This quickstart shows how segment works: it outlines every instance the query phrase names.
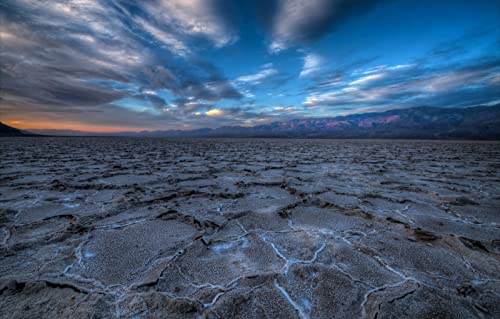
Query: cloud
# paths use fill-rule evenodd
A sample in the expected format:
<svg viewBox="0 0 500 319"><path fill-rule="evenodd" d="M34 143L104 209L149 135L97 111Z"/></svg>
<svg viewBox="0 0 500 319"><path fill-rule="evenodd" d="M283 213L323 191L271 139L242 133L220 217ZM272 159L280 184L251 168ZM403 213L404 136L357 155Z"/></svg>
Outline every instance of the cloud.
<svg viewBox="0 0 500 319"><path fill-rule="evenodd" d="M300 77L305 77L310 75L320 70L321 65L322 61L321 57L315 54L307 54L304 58L304 63L303 68L300 74Z"/></svg>
<svg viewBox="0 0 500 319"><path fill-rule="evenodd" d="M441 92L451 90L465 86L481 85L484 81L484 80L490 76L490 72L483 69L465 69L452 72L442 74L431 78L425 81L422 86L423 90L432 93L437 92ZM495 68L499 71L500 71L500 68Z"/></svg>
<svg viewBox="0 0 500 319"><path fill-rule="evenodd" d="M143 19L138 18L140 19L136 19L137 23L147 32L150 34L166 47L170 51L181 56L184 56L191 53L190 49L180 40L176 37L170 33L165 32L159 28L150 23Z"/></svg>
<svg viewBox="0 0 500 319"><path fill-rule="evenodd" d="M207 39L217 47L221 47L236 41L237 37L230 21L228 12L232 11L232 4L218 0L158 0L145 4L145 9L150 16L154 17L161 27L168 27L171 33L176 33L181 35L196 36L202 37Z"/></svg>
<svg viewBox="0 0 500 319"><path fill-rule="evenodd" d="M277 106L271 109L274 111L280 113L292 114L297 113L299 113L303 110L299 107L289 106Z"/></svg>
<svg viewBox="0 0 500 319"><path fill-rule="evenodd" d="M271 42L269 46L270 51L276 53L286 49L293 45L309 43L320 38L337 27L349 18L363 13L374 7L380 1L374 0L311 0L307 1L297 0L279 0L275 1L269 1L273 4L258 2L262 9L261 20L271 36Z"/></svg>
<svg viewBox="0 0 500 319"><path fill-rule="evenodd" d="M234 88L231 83L225 80L221 79L221 80L210 81L199 84L188 84L182 88L183 93L196 99L214 102L219 101L223 99L239 99L242 97L241 93Z"/></svg>
<svg viewBox="0 0 500 319"><path fill-rule="evenodd" d="M139 97L151 103L151 104L155 110L162 110L166 107L166 103L164 99L154 94L144 93L142 94L134 97Z"/></svg>
<svg viewBox="0 0 500 319"><path fill-rule="evenodd" d="M250 83L255 83L253 84L259 83L279 73L278 72L278 71L270 66L271 65L266 65L266 68L254 74L247 75L238 77L236 80L237 82Z"/></svg>
<svg viewBox="0 0 500 319"><path fill-rule="evenodd" d="M72 113L79 114L80 121L98 120L89 114L99 114L110 123L116 122L108 111L121 107L113 103L129 98L139 104L123 113L132 116L137 111L139 119L147 120L143 125L158 122L136 110L147 108L151 114L156 114L166 126L170 120L181 121L188 113L182 109L192 106L179 102L177 112L167 105L167 101L154 92L162 90L168 92L174 100L202 104L206 104L228 99L241 99L242 95L217 67L203 60L190 45L192 40L207 39L209 44L217 47L231 43L235 39L229 28L228 11L218 1L153 1L136 3L131 1L109 2L99 2L87 0L71 0L52 2L7 0L0 13L0 25L2 41L2 49L0 53L0 71L3 109L9 114L21 113L49 120ZM124 125L136 120L123 120ZM155 5L162 10L153 10Z"/></svg>
<svg viewBox="0 0 500 319"><path fill-rule="evenodd" d="M213 105L212 104L200 102L185 102L187 103L183 103L182 106L181 110L185 112L192 112L199 113L200 110L209 108Z"/></svg>
<svg viewBox="0 0 500 319"><path fill-rule="evenodd" d="M376 65L377 57L373 56L353 61L336 53L336 64L326 65L323 57L306 48L299 51L304 60L296 60L296 50L279 56L255 56L251 62L273 60L253 71L243 64L239 76L227 78L220 66L233 64L222 60L211 63L208 59L218 59L241 49L255 49L261 41L251 41L237 48L219 48L238 44L238 26L246 25L237 20L243 10L235 12L233 6L238 5L242 8L255 7L269 45L277 52L298 45L305 45L326 35L359 13L368 12L378 1L317 0L305 1L257 0L242 4L236 1L208 0L175 0L121 1L67 0L53 1L7 0L0 5L0 35L1 39L0 64L2 116L7 120L39 121L74 124L83 123L89 127L110 125L139 128L190 128L203 126L246 125L298 117L329 114L339 109L366 109L420 105L452 106L491 102L499 99L500 72L498 59L488 58L467 60L468 54L460 55L475 38L471 36L442 45L428 53L427 58L391 65ZM297 73L303 78L308 81L297 81Z"/></svg>
<svg viewBox="0 0 500 319"><path fill-rule="evenodd" d="M380 79L384 78L387 75L383 73L375 73L377 74L372 74L361 77L351 82L350 83L351 86L363 85L364 84Z"/></svg>
<svg viewBox="0 0 500 319"><path fill-rule="evenodd" d="M351 73L352 79L341 79L339 84L332 90L325 89L310 93L303 103L309 109L330 109L330 111L347 106L354 109L363 108L398 106L403 107L420 106L424 105L445 107L456 106L470 106L485 103L500 98L499 90L500 84L493 79L500 74L499 60L494 58L481 61L469 65L457 64L453 66L447 65L440 68L431 68L425 65L383 66L375 68L377 73L372 73L373 69L356 70Z"/></svg>

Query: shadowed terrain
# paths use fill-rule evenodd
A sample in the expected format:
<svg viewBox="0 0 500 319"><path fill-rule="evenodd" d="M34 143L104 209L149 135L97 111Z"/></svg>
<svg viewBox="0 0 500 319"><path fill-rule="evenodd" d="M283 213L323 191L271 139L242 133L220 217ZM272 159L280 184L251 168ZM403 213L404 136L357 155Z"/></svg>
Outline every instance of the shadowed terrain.
<svg viewBox="0 0 500 319"><path fill-rule="evenodd" d="M32 134L27 134L17 129L4 124L1 121L0 123L0 137L8 137L17 136L34 135Z"/></svg>
<svg viewBox="0 0 500 319"><path fill-rule="evenodd" d="M0 169L0 318L408 318L500 318L500 144L496 142L341 140L203 139L179 140L135 138L1 138Z"/></svg>

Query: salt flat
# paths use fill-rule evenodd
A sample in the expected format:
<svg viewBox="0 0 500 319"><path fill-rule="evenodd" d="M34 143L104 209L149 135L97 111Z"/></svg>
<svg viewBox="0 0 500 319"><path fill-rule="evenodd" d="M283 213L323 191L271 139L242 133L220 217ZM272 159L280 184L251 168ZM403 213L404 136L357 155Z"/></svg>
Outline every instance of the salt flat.
<svg viewBox="0 0 500 319"><path fill-rule="evenodd" d="M0 318L394 318L500 318L500 143L493 142L342 140L202 139L181 140L128 138L2 138L0 158Z"/></svg>

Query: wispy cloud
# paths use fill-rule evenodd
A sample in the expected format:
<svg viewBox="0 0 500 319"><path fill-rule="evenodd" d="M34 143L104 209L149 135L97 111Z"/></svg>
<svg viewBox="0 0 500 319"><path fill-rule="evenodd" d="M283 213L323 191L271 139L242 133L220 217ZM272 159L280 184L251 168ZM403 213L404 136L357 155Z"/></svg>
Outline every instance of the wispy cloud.
<svg viewBox="0 0 500 319"><path fill-rule="evenodd" d="M321 57L319 55L310 53L311 54L307 54L304 58L304 63L302 71L300 73L300 77L305 77L317 72L320 70L322 62L323 62Z"/></svg>
<svg viewBox="0 0 500 319"><path fill-rule="evenodd" d="M170 33L165 32L159 28L147 21L141 18L136 19L136 21L139 26L151 35L162 44L169 50L176 54L181 55L179 56L184 56L190 53L190 49L186 46L184 42L180 40Z"/></svg>
<svg viewBox="0 0 500 319"><path fill-rule="evenodd" d="M277 74L279 72L275 69L270 67L268 67L256 73L247 75L241 76L236 79L236 81L246 83L255 83L253 84L259 83Z"/></svg>
<svg viewBox="0 0 500 319"><path fill-rule="evenodd" d="M394 106L406 107L426 105L437 106L468 106L493 100L500 96L498 92L500 85L492 83L492 79L500 73L498 58L482 61L478 61L472 65L464 66L460 64L444 68L431 68L425 65L386 66L363 70L356 70L351 73L352 80L345 79L333 90L325 90L311 93L302 103L309 108L329 108L333 110L339 107L348 106L355 109Z"/></svg>
<svg viewBox="0 0 500 319"><path fill-rule="evenodd" d="M372 74L361 77L349 83L352 86L362 85L376 80L378 80L383 78L387 75L384 73L375 73L377 74Z"/></svg>
<svg viewBox="0 0 500 319"><path fill-rule="evenodd" d="M191 36L200 36L206 38L219 48L237 40L235 32L230 24L224 16L224 12L230 4L215 0L158 0L145 4L146 11L152 16L156 18L160 26L168 26L172 31Z"/></svg>

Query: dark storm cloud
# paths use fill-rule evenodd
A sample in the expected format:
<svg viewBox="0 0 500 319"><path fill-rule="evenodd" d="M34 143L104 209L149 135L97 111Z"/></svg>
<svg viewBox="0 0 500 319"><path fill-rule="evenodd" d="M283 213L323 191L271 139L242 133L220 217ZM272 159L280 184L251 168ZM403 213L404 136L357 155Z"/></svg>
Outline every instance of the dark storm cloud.
<svg viewBox="0 0 500 319"><path fill-rule="evenodd" d="M381 1L375 0L312 0L308 1L296 0L282 0L266 1L260 0L256 2L258 17L265 29L270 33L271 39L270 50L276 52L280 51L294 45L308 43L318 39L330 32L350 18L365 13L377 5Z"/></svg>

